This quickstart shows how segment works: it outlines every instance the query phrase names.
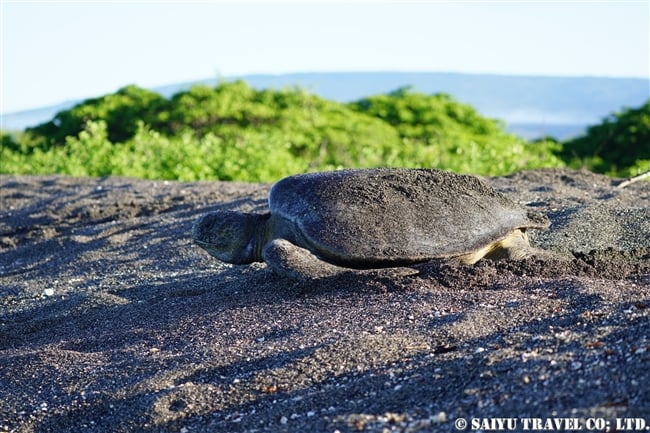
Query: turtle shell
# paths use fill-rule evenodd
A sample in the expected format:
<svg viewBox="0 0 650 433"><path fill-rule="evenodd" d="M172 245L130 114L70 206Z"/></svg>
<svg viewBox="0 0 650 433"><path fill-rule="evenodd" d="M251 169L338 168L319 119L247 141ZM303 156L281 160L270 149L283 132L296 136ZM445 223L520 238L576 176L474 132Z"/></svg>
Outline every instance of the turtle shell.
<svg viewBox="0 0 650 433"><path fill-rule="evenodd" d="M513 202L476 177L431 169L362 169L304 174L288 177L275 184L268 195L272 219L272 237L285 237L330 262L359 267L381 264L413 263L438 258L453 257L473 252L498 240L517 228L546 228L550 223L545 216L531 212Z"/></svg>

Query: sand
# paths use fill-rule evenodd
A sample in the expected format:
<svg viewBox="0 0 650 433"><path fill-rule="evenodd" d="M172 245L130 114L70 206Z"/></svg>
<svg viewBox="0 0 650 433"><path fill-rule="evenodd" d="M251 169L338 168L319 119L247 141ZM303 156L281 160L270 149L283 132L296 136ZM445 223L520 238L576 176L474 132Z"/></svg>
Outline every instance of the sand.
<svg viewBox="0 0 650 433"><path fill-rule="evenodd" d="M116 178L75 178L59 176L0 176L0 431L33 432L254 432L453 431L456 419L516 418L515 432L524 430L524 417L593 419L641 418L650 423L650 182L638 182L618 190L616 180L582 171L536 170L488 180L516 202L547 214L553 222L549 231L533 233L532 242L566 258L516 261L482 261L473 266L433 262L416 266L418 274L402 276L347 275L301 284L272 274L264 265L234 266L220 263L190 242L190 228L197 216L214 209L265 210L268 185L224 182L183 183Z"/></svg>

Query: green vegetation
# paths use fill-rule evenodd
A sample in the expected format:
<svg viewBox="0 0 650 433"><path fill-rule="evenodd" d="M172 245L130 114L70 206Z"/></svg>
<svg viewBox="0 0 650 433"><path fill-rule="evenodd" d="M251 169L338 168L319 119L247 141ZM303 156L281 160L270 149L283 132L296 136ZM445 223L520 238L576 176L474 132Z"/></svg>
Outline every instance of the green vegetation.
<svg viewBox="0 0 650 433"><path fill-rule="evenodd" d="M620 174L624 176L633 175L640 171L646 171L650 169L650 100L637 109L627 108L606 118L601 124L589 127L585 135L564 143L562 157L574 166L585 167L593 171L615 175Z"/></svg>
<svg viewBox="0 0 650 433"><path fill-rule="evenodd" d="M549 141L532 144L516 136L505 132L505 126L498 121L480 116L473 107L456 102L449 95L439 94L431 96L413 92L408 88L401 88L386 95L379 95L363 99L349 105L355 110L383 120L395 128L401 140L397 153L396 165L441 168L459 172L489 175L505 174L528 168L563 165L562 161L553 154L559 149L556 143Z"/></svg>
<svg viewBox="0 0 650 433"><path fill-rule="evenodd" d="M20 174L55 173L96 176L121 175L145 178L188 180L211 179L256 181L273 181L293 173L351 167L403 166L414 167L432 167L486 175L501 175L528 168L579 165L606 172L625 175L650 160L648 141L650 118L648 104L637 110L627 110L590 129L585 137L563 144L551 139L529 142L507 133L500 122L483 117L471 106L460 104L446 94L424 95L403 87L389 94L372 96L346 105L326 100L297 88L280 90L254 90L242 81L220 83L217 87L195 86L168 99L156 93L130 85L112 94L87 100L68 110L60 112L50 121L17 134L3 133L0 172Z"/></svg>

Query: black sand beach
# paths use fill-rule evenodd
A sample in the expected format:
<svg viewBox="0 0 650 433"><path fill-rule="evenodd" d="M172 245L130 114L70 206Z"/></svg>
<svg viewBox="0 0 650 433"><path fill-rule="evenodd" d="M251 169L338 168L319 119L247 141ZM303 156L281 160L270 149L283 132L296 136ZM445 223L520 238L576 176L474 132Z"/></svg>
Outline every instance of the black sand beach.
<svg viewBox="0 0 650 433"><path fill-rule="evenodd" d="M221 182L184 183L116 178L74 178L58 176L0 176L0 431L31 432L378 432L455 431L456 419L517 418L516 431L524 431L523 418L574 418L585 424L589 419L642 418L650 425L650 182L638 182L619 190L616 180L587 172L551 169L524 172L488 181L513 200L549 215L552 228L532 235L533 244L566 255L566 260L481 261L473 266L434 262L416 266L419 274L395 278L349 275L300 284L271 274L263 264L236 266L221 264L190 242L191 225L198 216L214 209L265 210L268 185Z"/></svg>

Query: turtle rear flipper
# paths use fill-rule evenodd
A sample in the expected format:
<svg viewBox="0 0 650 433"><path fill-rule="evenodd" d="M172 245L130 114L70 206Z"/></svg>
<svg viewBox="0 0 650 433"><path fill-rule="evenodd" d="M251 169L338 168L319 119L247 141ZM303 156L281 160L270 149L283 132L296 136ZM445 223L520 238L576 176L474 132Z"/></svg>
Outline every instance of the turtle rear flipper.
<svg viewBox="0 0 650 433"><path fill-rule="evenodd" d="M529 244L528 236L525 230L517 229L508 234L506 237L490 245L488 250L483 257L494 260L503 259L507 259L520 260L532 257L547 258L553 258L560 259L561 257L547 251L533 247Z"/></svg>

